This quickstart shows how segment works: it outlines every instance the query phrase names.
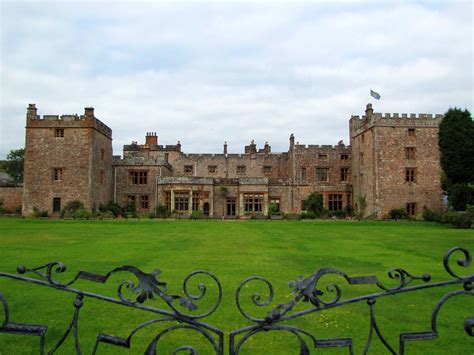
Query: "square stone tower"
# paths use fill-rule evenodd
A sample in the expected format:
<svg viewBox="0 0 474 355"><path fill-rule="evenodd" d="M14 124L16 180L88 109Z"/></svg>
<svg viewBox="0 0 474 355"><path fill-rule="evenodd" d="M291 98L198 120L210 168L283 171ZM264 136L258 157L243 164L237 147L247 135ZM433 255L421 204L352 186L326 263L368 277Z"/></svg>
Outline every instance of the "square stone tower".
<svg viewBox="0 0 474 355"><path fill-rule="evenodd" d="M93 210L99 207L100 203L106 204L110 201L112 181L112 130L95 117L93 108L85 108L84 115L50 115L38 116L35 104L29 104L26 117L26 130L23 205L23 216L31 215L35 207L41 210L47 210L50 215L58 214L69 201L80 200L88 210Z"/></svg>
<svg viewBox="0 0 474 355"><path fill-rule="evenodd" d="M354 204L358 212L363 212L365 216L372 215L377 218L381 218L393 209L405 208L411 216L419 218L425 208L437 210L444 208L440 179L441 175L440 156L438 144L438 127L443 116L438 114L434 116L430 114L383 114L373 112L372 104L367 104L365 117L352 116L350 120L350 135L352 151L352 177ZM365 212L361 210L361 198L366 200L367 205Z"/></svg>

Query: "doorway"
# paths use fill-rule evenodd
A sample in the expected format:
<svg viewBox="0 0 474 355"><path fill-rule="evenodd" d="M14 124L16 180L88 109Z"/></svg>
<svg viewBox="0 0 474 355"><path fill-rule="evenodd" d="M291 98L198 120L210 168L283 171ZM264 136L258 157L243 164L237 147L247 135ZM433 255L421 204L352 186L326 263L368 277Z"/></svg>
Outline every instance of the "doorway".
<svg viewBox="0 0 474 355"><path fill-rule="evenodd" d="M60 212L61 212L61 198L53 198L53 213Z"/></svg>
<svg viewBox="0 0 474 355"><path fill-rule="evenodd" d="M209 204L207 201L205 204L204 202L203 208L203 212L205 216L209 216Z"/></svg>

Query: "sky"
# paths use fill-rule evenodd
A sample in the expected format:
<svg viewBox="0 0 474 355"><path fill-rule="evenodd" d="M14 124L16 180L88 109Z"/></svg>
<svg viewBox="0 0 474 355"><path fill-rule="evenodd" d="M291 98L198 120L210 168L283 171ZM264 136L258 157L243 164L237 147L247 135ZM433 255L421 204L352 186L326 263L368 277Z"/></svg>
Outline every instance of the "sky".
<svg viewBox="0 0 474 355"><path fill-rule="evenodd" d="M36 102L39 114L83 114L85 107L94 106L96 117L113 129L113 154L121 154L123 145L136 141L144 143L146 132L157 132L159 144L175 144L180 140L184 153L221 153L224 141L228 142L229 153L243 153L244 146L254 139L259 149L268 141L274 152L287 151L290 133L301 144L337 144L340 139L349 144L348 122L351 115L363 115L367 103L372 102L376 113L444 113L450 107L473 109L473 7L471 1L344 1L274 2L266 1L208 2L186 1L167 2L55 1L0 1L0 70L0 160L10 151L24 146L26 106ZM381 94L381 100L370 98L370 88Z"/></svg>

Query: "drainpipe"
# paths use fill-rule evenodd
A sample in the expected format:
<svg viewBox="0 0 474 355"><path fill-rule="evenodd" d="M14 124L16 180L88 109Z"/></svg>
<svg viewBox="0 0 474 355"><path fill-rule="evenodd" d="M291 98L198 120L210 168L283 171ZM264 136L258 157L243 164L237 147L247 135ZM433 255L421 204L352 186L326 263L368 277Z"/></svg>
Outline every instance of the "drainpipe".
<svg viewBox="0 0 474 355"><path fill-rule="evenodd" d="M160 167L159 170L159 174L155 179L155 219L157 216L157 206L158 184L157 186L158 178L160 178L162 175L162 167Z"/></svg>
<svg viewBox="0 0 474 355"><path fill-rule="evenodd" d="M117 189L116 184L117 182L116 167L114 169L114 203L116 203L116 193Z"/></svg>

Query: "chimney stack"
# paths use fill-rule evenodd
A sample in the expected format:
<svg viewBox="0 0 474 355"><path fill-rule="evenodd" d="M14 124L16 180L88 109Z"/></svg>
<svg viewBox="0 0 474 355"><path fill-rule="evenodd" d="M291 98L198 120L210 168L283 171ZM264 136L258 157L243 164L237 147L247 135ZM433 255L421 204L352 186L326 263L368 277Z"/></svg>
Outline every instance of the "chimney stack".
<svg viewBox="0 0 474 355"><path fill-rule="evenodd" d="M150 146L157 145L158 145L158 138L156 134L156 132L147 132L145 139L146 139L146 145Z"/></svg>
<svg viewBox="0 0 474 355"><path fill-rule="evenodd" d="M227 143L225 140L223 147L223 153L226 157L228 153L227 150Z"/></svg>
<svg viewBox="0 0 474 355"><path fill-rule="evenodd" d="M290 142L290 147L293 147L295 143L295 140L293 132L290 136L289 140Z"/></svg>
<svg viewBox="0 0 474 355"><path fill-rule="evenodd" d="M366 117L369 118L372 116L373 112L372 104L370 103L369 102L366 106L366 111L365 109Z"/></svg>
<svg viewBox="0 0 474 355"><path fill-rule="evenodd" d="M86 107L84 110L84 114L86 117L87 118L94 118L94 108L92 107Z"/></svg>
<svg viewBox="0 0 474 355"><path fill-rule="evenodd" d="M27 119L36 119L38 118L37 113L37 109L35 104L33 103L32 103L28 105L27 112Z"/></svg>
<svg viewBox="0 0 474 355"><path fill-rule="evenodd" d="M264 149L264 153L267 154L271 152L271 148L268 143L269 142L265 142Z"/></svg>

